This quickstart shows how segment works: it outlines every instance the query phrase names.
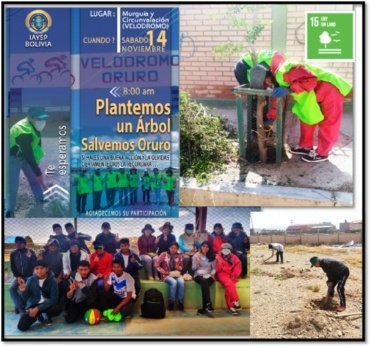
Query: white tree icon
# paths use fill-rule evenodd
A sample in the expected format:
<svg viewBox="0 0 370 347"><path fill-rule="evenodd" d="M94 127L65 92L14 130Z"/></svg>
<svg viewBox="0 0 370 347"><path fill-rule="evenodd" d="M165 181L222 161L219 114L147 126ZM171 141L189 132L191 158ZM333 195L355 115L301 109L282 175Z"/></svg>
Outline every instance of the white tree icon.
<svg viewBox="0 0 370 347"><path fill-rule="evenodd" d="M320 43L323 44L324 44L325 48L327 48L327 44L329 44L332 40L328 32L326 31L324 31L320 36Z"/></svg>

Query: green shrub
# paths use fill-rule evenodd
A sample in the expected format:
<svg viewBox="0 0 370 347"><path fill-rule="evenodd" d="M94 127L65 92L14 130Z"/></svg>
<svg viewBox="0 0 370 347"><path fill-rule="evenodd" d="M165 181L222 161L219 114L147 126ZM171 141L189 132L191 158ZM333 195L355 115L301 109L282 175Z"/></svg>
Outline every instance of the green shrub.
<svg viewBox="0 0 370 347"><path fill-rule="evenodd" d="M214 172L223 172L226 164L237 158L237 151L229 138L229 132L225 130L225 124L220 116L210 114L209 109L198 103L191 100L188 94L184 92L180 92L180 168L182 177L195 177L198 181L205 182L209 180L209 175Z"/></svg>

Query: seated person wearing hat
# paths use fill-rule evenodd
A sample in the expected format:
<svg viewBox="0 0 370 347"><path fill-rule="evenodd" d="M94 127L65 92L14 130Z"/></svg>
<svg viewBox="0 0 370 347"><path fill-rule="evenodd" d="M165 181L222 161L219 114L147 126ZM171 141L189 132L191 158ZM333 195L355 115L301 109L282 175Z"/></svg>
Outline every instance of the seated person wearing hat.
<svg viewBox="0 0 370 347"><path fill-rule="evenodd" d="M42 171L39 165L44 156L44 152L41 145L41 132L44 128L48 117L43 107L32 107L28 109L28 115L24 118L13 125L10 129L9 148L10 146L9 169L8 173L11 178L8 189L9 188L6 201L6 217L14 217L14 215L19 184L20 171L22 170L27 179L34 197L35 201L38 207L43 201L43 191L44 181Z"/></svg>
<svg viewBox="0 0 370 347"><path fill-rule="evenodd" d="M192 258L193 256L197 251L196 246L195 248L194 229L194 225L190 223L186 224L185 223L184 233L180 235L178 240L180 253L182 253L183 257L183 273L190 272L192 272L191 266L192 262Z"/></svg>
<svg viewBox="0 0 370 347"><path fill-rule="evenodd" d="M163 226L158 229L162 232L162 235L159 235L156 240L157 248L157 255L159 255L169 250L169 246L173 243L176 242L176 237L172 234L173 228L173 224L172 226L170 222L165 222Z"/></svg>
<svg viewBox="0 0 370 347"><path fill-rule="evenodd" d="M232 245L233 253L237 255L241 262L242 267L241 278L245 278L247 274L247 253L250 249L250 243L247 234L243 231L243 227L241 223L237 222L232 224L231 232L227 236L227 242Z"/></svg>
<svg viewBox="0 0 370 347"><path fill-rule="evenodd" d="M239 314L238 310L241 310L241 307L239 303L239 297L236 288L236 284L240 275L241 271L241 264L239 259L236 255L232 253L232 246L228 243L224 243L221 247L221 252L216 255L216 278L222 285L225 289L225 297L226 303L230 313L235 316Z"/></svg>
<svg viewBox="0 0 370 347"><path fill-rule="evenodd" d="M90 272L97 276L97 284L98 290L103 290L104 286L104 277L108 275L112 272L112 264L113 256L109 253L104 250L104 245L94 240L93 245L95 252L91 254L90 259Z"/></svg>
<svg viewBox="0 0 370 347"><path fill-rule="evenodd" d="M156 238L152 235L155 231L151 225L152 224L146 224L142 230L142 235L138 238L138 242L139 256L144 267L146 272L146 274L149 280L154 280L154 274L157 279L158 277L155 268L154 270L154 266L156 259L156 251L157 247L156 242Z"/></svg>
<svg viewBox="0 0 370 347"><path fill-rule="evenodd" d="M38 259L34 265L34 273L26 282L22 279L19 280L19 286L18 288L25 303L26 312L22 314L18 323L18 329L22 331L28 330L37 319L42 322L44 322L49 325L52 324L51 317L59 315L61 312L62 308L60 304L58 304L58 285L52 272L49 271L46 263Z"/></svg>
<svg viewBox="0 0 370 347"><path fill-rule="evenodd" d="M9 289L11 298L15 306L15 313L23 313L25 309L23 301L18 291L19 281L21 280L25 281L32 276L35 262L36 262L36 255L34 251L26 247L26 239L21 236L15 237L15 245L16 249L10 253L10 264L14 279Z"/></svg>
<svg viewBox="0 0 370 347"><path fill-rule="evenodd" d="M337 312L343 312L346 308L346 304L345 287L346 281L350 274L349 269L344 263L337 260L326 258L321 259L316 256L310 259L311 267L321 267L327 276L328 279L326 283L328 288L325 304L326 306L330 304L334 295L335 288L337 285L337 290L339 297L340 301L340 305L336 309Z"/></svg>

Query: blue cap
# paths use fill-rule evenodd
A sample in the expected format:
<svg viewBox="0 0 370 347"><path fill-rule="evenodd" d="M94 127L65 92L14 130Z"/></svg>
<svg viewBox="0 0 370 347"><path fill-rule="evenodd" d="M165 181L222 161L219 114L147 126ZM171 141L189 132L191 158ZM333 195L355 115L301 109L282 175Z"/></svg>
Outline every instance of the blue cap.
<svg viewBox="0 0 370 347"><path fill-rule="evenodd" d="M28 110L28 115L32 118L40 120L43 120L49 117L45 112L45 108L43 107L30 107Z"/></svg>

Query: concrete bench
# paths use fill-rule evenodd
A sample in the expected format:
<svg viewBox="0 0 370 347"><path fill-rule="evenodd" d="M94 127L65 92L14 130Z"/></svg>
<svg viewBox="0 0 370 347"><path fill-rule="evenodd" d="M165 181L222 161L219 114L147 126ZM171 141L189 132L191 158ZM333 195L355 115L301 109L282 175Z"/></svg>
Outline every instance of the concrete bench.
<svg viewBox="0 0 370 347"><path fill-rule="evenodd" d="M185 281L185 300L184 304L186 309L194 309L202 307L202 298L200 286L192 280L190 281ZM151 288L155 288L162 292L166 303L167 304L169 286L165 283L160 281L148 280L143 279L141 282L141 291L135 306L135 310L140 310L140 306L143 301L144 293L147 290ZM250 308L250 278L245 279L240 279L237 283L237 289L240 299L240 303L243 308ZM224 295L224 289L220 283L216 282L211 286L211 298L214 308L225 308L226 306ZM9 292L10 283L4 284L4 308L6 312L14 312L14 306L11 300Z"/></svg>

